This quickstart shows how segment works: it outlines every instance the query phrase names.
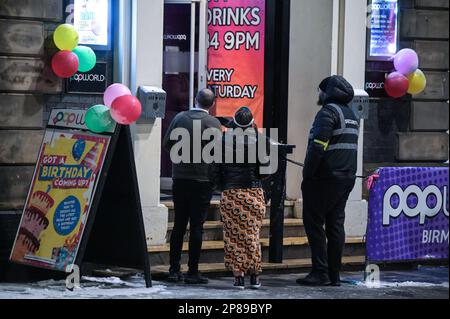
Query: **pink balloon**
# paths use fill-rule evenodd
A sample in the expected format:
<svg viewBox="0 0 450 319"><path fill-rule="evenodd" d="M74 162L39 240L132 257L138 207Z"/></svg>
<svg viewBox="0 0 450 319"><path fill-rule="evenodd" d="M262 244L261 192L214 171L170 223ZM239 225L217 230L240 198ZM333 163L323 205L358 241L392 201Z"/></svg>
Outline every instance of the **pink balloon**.
<svg viewBox="0 0 450 319"><path fill-rule="evenodd" d="M414 50L410 49L404 49L400 51L399 51L394 58L394 65L397 71L402 74L407 76L408 75L415 72L418 68L419 66L419 58L417 54Z"/></svg>
<svg viewBox="0 0 450 319"><path fill-rule="evenodd" d="M126 86L122 84L117 83L108 87L104 94L104 104L109 107L111 107L114 101L118 98L122 96L132 96L131 92Z"/></svg>
<svg viewBox="0 0 450 319"><path fill-rule="evenodd" d="M409 81L407 77L406 77L402 74L398 72L394 72L390 74L389 74L385 82L385 89L389 96L393 97L394 98L398 98L402 97L407 94L407 92L409 88Z"/></svg>
<svg viewBox="0 0 450 319"><path fill-rule="evenodd" d="M138 120L141 115L142 111L142 107L140 101L135 97L130 95L127 95L116 98L114 101L111 108L111 115L114 120L118 123L124 125L128 125L132 124Z"/></svg>

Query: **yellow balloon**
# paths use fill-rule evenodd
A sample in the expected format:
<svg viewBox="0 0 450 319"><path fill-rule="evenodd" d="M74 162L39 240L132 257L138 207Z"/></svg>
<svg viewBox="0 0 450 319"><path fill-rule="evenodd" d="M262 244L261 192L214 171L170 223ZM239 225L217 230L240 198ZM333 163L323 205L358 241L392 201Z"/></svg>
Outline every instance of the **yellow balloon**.
<svg viewBox="0 0 450 319"><path fill-rule="evenodd" d="M61 50L71 51L75 49L77 46L79 41L79 37L78 33L74 27L72 25L68 24L62 24L55 30L53 38L54 38L55 45Z"/></svg>
<svg viewBox="0 0 450 319"><path fill-rule="evenodd" d="M408 93L414 95L419 94L425 90L427 84L427 80L425 75L419 68L417 71L408 76L409 82L409 86Z"/></svg>

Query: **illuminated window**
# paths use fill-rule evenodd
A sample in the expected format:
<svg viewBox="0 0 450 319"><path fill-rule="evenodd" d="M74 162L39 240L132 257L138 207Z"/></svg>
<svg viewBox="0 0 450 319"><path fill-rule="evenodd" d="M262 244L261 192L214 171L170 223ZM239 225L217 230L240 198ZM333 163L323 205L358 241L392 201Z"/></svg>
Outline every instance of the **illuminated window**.
<svg viewBox="0 0 450 319"><path fill-rule="evenodd" d="M79 34L80 40L79 44L101 48L110 46L110 36L111 2L110 0L74 0L74 25Z"/></svg>
<svg viewBox="0 0 450 319"><path fill-rule="evenodd" d="M369 15L368 28L369 26L368 57L369 60L388 60L396 54L398 49L398 0L372 0L372 4L369 8Z"/></svg>

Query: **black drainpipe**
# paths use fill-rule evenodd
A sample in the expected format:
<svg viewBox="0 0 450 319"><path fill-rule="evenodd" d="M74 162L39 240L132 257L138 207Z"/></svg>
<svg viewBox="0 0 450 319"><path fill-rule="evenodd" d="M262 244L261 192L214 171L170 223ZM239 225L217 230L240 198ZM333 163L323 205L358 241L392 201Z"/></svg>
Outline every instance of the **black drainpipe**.
<svg viewBox="0 0 450 319"><path fill-rule="evenodd" d="M290 0L267 0L266 28L265 95L265 112L264 123L266 128L278 128L279 143L287 145L288 115L289 71L290 25ZM266 187L268 195L271 200L270 219L270 233L269 262L274 263L283 263L284 213L284 204L286 196L286 170L287 166L286 155L293 152L294 146L280 146L279 153L279 167L277 172Z"/></svg>

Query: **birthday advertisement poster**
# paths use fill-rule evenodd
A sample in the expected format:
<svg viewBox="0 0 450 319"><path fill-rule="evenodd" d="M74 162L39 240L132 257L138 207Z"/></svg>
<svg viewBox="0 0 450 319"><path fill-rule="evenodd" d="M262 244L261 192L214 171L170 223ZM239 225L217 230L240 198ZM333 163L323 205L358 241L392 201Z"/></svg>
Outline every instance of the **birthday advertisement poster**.
<svg viewBox="0 0 450 319"><path fill-rule="evenodd" d="M68 131L50 130L46 132L39 156L39 160L34 175L30 191L28 195L19 229L11 255L11 261L22 264L59 271L70 272L75 261L94 195L98 177L101 171L109 144L111 138L81 133L66 133Z"/></svg>

